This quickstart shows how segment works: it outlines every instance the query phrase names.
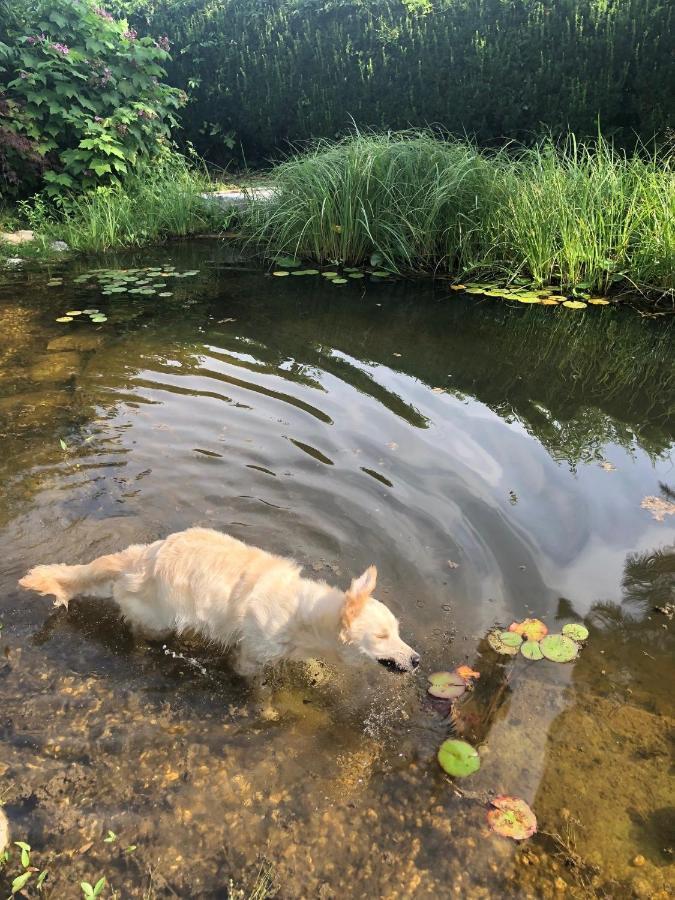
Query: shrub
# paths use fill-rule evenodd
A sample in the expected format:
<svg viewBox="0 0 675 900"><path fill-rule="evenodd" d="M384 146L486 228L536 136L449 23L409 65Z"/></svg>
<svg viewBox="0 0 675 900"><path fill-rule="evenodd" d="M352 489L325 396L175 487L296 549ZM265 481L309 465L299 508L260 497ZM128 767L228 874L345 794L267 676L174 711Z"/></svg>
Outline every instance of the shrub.
<svg viewBox="0 0 675 900"><path fill-rule="evenodd" d="M163 65L169 58L167 39L140 38L124 21L117 21L92 0L40 0L23 8L23 14L16 18L7 34L8 44L0 45L5 69L15 77L0 86L5 92L5 115L0 122L4 135L3 146L23 153L26 162L20 173L10 171L10 162L6 163L8 182L14 182L13 189L33 189L28 168L37 154L50 165L42 169L42 176L51 195L117 181L145 159L159 152L168 137L170 126L177 124L172 113L183 103L183 93L159 81L165 74ZM9 159L6 148L2 156Z"/></svg>

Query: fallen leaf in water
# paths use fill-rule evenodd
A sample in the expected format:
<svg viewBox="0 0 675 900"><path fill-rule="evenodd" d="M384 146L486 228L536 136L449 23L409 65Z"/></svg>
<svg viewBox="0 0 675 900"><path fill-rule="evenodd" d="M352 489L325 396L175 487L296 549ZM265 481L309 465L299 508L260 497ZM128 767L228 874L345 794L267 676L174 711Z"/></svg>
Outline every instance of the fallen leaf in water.
<svg viewBox="0 0 675 900"><path fill-rule="evenodd" d="M454 291L461 291L466 290L466 286L462 284L456 284L450 286L450 289Z"/></svg>
<svg viewBox="0 0 675 900"><path fill-rule="evenodd" d="M459 564L451 560L447 561L449 568L454 570L455 569L459 568Z"/></svg>
<svg viewBox="0 0 675 900"><path fill-rule="evenodd" d="M504 795L500 795L491 801L492 809L488 812L487 817L490 828L498 834L517 840L523 840L532 836L537 830L537 821L534 813L526 802L521 799Z"/></svg>
<svg viewBox="0 0 675 900"><path fill-rule="evenodd" d="M438 752L438 761L446 773L455 777L465 777L474 773L480 768L481 761L476 749L465 741L449 739L443 742Z"/></svg>
<svg viewBox="0 0 675 900"><path fill-rule="evenodd" d="M397 357L401 357L402 354L398 353L399 352L395 352L394 351L393 356Z"/></svg>
<svg viewBox="0 0 675 900"><path fill-rule="evenodd" d="M588 628L582 624L578 623L572 623L565 625L562 629L562 634L577 642L582 642L588 639L589 633Z"/></svg>
<svg viewBox="0 0 675 900"><path fill-rule="evenodd" d="M663 522L666 515L675 515L675 503L655 496L646 496L641 503L641 508L650 511L654 519L658 522Z"/></svg>
<svg viewBox="0 0 675 900"><path fill-rule="evenodd" d="M435 387L431 389L433 393L445 393L445 389L442 387Z"/></svg>
<svg viewBox="0 0 675 900"><path fill-rule="evenodd" d="M513 622L509 627L509 631L520 635L530 641L540 641L548 632L548 628L541 620L534 618L527 618L521 622Z"/></svg>
<svg viewBox="0 0 675 900"><path fill-rule="evenodd" d="M548 659L555 662L563 663L571 661L578 655L579 648L577 643L569 637L561 634L549 634L541 640L540 645L543 655Z"/></svg>
<svg viewBox="0 0 675 900"><path fill-rule="evenodd" d="M462 678L468 683L475 679L480 678L480 672L471 669L471 667L467 665L459 665L455 670L456 674Z"/></svg>
<svg viewBox="0 0 675 900"><path fill-rule="evenodd" d="M429 684L428 693L433 697L440 699L450 700L455 699L462 695L466 689L466 682L461 676L453 672L436 672L428 677Z"/></svg>
<svg viewBox="0 0 675 900"><path fill-rule="evenodd" d="M616 468L612 463L608 461L603 461L600 465L603 470L608 471L614 471L617 469Z"/></svg>

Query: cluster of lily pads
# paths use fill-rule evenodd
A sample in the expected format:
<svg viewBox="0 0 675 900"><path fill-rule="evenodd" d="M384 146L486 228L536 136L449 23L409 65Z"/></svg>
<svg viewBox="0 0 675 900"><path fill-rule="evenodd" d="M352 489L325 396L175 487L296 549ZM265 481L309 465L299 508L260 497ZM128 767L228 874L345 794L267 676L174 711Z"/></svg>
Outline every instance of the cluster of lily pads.
<svg viewBox="0 0 675 900"><path fill-rule="evenodd" d="M581 623L571 623L564 626L561 634L549 634L547 626L539 619L527 618L520 622L513 622L506 631L495 629L488 634L488 643L497 653L514 656L520 653L529 660L548 659L555 662L568 662L576 658L581 644L589 637L588 629ZM536 816L526 802L519 798L501 795L492 800L486 817L491 830L503 836L518 840L529 838L537 829ZM466 777L478 771L481 765L481 758L475 747L463 740L449 739L442 743L437 756L440 765L447 774L456 778ZM453 671L437 671L428 677L428 694L433 698L453 703L469 689L480 674L464 664Z"/></svg>
<svg viewBox="0 0 675 900"><path fill-rule="evenodd" d="M513 300L523 303L556 306L561 305L570 309L585 309L588 304L602 306L610 304L610 300L602 296L593 295L581 286L574 290L571 296L554 287L537 289L525 279L518 278L508 284L501 286L495 283L468 282L464 284L451 284L451 290L508 300Z"/></svg>
<svg viewBox="0 0 675 900"><path fill-rule="evenodd" d="M364 270L354 267L347 267L341 266L337 269L320 270L315 268L302 268L302 260L289 256L278 256L273 260L279 268L272 271L272 275L277 277L294 276L315 276L320 275L332 284L341 285L348 283L348 279L357 280L364 279L367 273L372 279L389 279L394 277L394 273L378 267L375 253L371 259L371 266Z"/></svg>
<svg viewBox="0 0 675 900"><path fill-rule="evenodd" d="M167 279L181 279L197 275L200 270L176 271L176 266L169 265L161 267L155 266L136 268L112 269L96 269L73 278L73 284L86 284L92 288L98 287L102 296L124 299L123 295L154 296L165 298L172 297L174 292L167 290ZM92 322L101 323L107 321L107 317L97 309L86 309L82 310L70 310L55 320L59 322L69 322L80 316L89 316ZM48 283L49 288L63 285L63 278L52 278Z"/></svg>
<svg viewBox="0 0 675 900"><path fill-rule="evenodd" d="M514 656L520 653L529 660L536 661L546 658L551 661L562 663L569 662L577 657L580 647L588 637L588 629L581 623L571 623L564 626L561 634L549 634L547 626L538 619L527 618L521 622L513 622L507 631L496 629L489 633L487 639L490 646L499 654Z"/></svg>

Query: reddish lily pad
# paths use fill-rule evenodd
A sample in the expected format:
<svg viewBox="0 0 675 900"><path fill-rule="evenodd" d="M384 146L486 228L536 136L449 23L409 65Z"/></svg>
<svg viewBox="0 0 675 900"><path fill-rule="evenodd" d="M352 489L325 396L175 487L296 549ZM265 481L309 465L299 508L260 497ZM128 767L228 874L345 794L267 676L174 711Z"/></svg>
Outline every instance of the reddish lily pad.
<svg viewBox="0 0 675 900"><path fill-rule="evenodd" d="M487 639L490 646L498 653L512 656L517 655L522 639L520 635L513 632L506 631L494 630L488 634Z"/></svg>
<svg viewBox="0 0 675 900"><path fill-rule="evenodd" d="M539 641L527 640L522 643L520 647L520 651L523 656L529 660L535 661L540 660L544 657Z"/></svg>
<svg viewBox="0 0 675 900"><path fill-rule="evenodd" d="M456 673L452 672L437 672L428 677L429 685L428 692L431 696L439 699L452 700L457 698L465 692L466 688L466 683L462 677Z"/></svg>
<svg viewBox="0 0 675 900"><path fill-rule="evenodd" d="M571 661L577 657L579 648L577 643L569 637L562 634L549 634L539 643L544 656L551 661L563 663Z"/></svg>
<svg viewBox="0 0 675 900"><path fill-rule="evenodd" d="M589 633L588 629L583 624L577 623L572 623L564 626L562 630L563 635L567 636L576 642L582 642L588 639Z"/></svg>
<svg viewBox="0 0 675 900"><path fill-rule="evenodd" d="M509 627L509 631L519 634L527 641L540 641L548 632L548 628L541 620L534 618L527 618L521 622L513 622Z"/></svg>
<svg viewBox="0 0 675 900"><path fill-rule="evenodd" d="M480 768L481 762L477 750L465 741L448 739L440 747L438 753L438 761L446 773L454 777L465 777L474 773Z"/></svg>
<svg viewBox="0 0 675 900"><path fill-rule="evenodd" d="M517 840L524 840L532 836L537 830L537 821L534 813L526 802L521 799L504 795L500 795L492 800L491 804L493 808L488 811L487 817L490 828L498 834Z"/></svg>

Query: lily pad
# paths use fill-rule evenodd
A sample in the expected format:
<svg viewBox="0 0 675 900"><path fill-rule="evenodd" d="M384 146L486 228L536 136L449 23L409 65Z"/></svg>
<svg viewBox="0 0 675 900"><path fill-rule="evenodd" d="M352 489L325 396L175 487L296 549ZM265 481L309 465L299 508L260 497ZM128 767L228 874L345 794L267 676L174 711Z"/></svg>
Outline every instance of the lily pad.
<svg viewBox="0 0 675 900"><path fill-rule="evenodd" d="M345 284L347 283L347 279L337 277L339 278L334 278L330 280L330 283L335 284Z"/></svg>
<svg viewBox="0 0 675 900"><path fill-rule="evenodd" d="M521 799L503 795L494 798L491 802L492 808L487 815L488 823L491 829L498 834L517 840L524 840L532 836L537 830L537 821L534 813L526 802Z"/></svg>
<svg viewBox="0 0 675 900"><path fill-rule="evenodd" d="M540 660L544 657L539 641L533 640L526 640L521 644L520 649L521 654L526 658L533 661Z"/></svg>
<svg viewBox="0 0 675 900"><path fill-rule="evenodd" d="M569 637L562 634L549 634L541 640L540 645L543 655L548 659L555 662L564 663L573 660L578 654L579 647L577 643Z"/></svg>
<svg viewBox="0 0 675 900"><path fill-rule="evenodd" d="M520 622L513 622L509 627L509 631L520 635L525 639L531 641L540 641L548 632L548 628L541 620L534 618L527 618Z"/></svg>
<svg viewBox="0 0 675 900"><path fill-rule="evenodd" d="M69 316L73 317L78 316L82 314L82 310L71 310L66 313L67 316Z"/></svg>
<svg viewBox="0 0 675 900"><path fill-rule="evenodd" d="M455 699L462 695L466 689L466 683L464 679L456 673L450 672L437 672L428 677L429 685L428 692L432 697L449 700Z"/></svg>
<svg viewBox="0 0 675 900"><path fill-rule="evenodd" d="M272 275L278 277L284 277L289 275L290 274L288 271L282 270L277 270L272 272Z"/></svg>
<svg viewBox="0 0 675 900"><path fill-rule="evenodd" d="M446 773L454 777L465 777L471 775L480 768L481 760L475 748L466 742L460 740L448 739L440 747L438 753L438 761Z"/></svg>
<svg viewBox="0 0 675 900"><path fill-rule="evenodd" d="M588 303L594 305L609 305L610 301L605 298L599 297L591 297L588 299Z"/></svg>
<svg viewBox="0 0 675 900"><path fill-rule="evenodd" d="M516 633L507 631L494 630L488 633L487 639L490 646L498 653L505 655L516 656L522 641L522 637Z"/></svg>
<svg viewBox="0 0 675 900"><path fill-rule="evenodd" d="M588 639L589 633L588 628L582 624L578 623L571 623L565 625L562 630L562 634L570 638L576 642L582 642Z"/></svg>
<svg viewBox="0 0 675 900"><path fill-rule="evenodd" d="M352 272L348 274L348 277L352 279L362 279L365 277L364 273L360 272Z"/></svg>
<svg viewBox="0 0 675 900"><path fill-rule="evenodd" d="M102 314L98 314L91 317L91 321L94 323L102 323L107 321L107 316L106 316Z"/></svg>
<svg viewBox="0 0 675 900"><path fill-rule="evenodd" d="M158 294L158 296L164 298L173 296L173 293L168 291L163 291Z"/></svg>
<svg viewBox="0 0 675 900"><path fill-rule="evenodd" d="M88 308L90 309L86 309L82 310L82 313L86 315L91 315L96 314L100 311L99 310L95 308Z"/></svg>
<svg viewBox="0 0 675 900"><path fill-rule="evenodd" d="M73 321L73 317L71 316L62 316L56 318L55 321L60 322L69 322Z"/></svg>
<svg viewBox="0 0 675 900"><path fill-rule="evenodd" d="M357 268L353 267L343 267L343 271L346 273L356 273L361 271Z"/></svg>
<svg viewBox="0 0 675 900"><path fill-rule="evenodd" d="M335 271L324 271L321 273L323 277L331 279L339 276L339 273Z"/></svg>
<svg viewBox="0 0 675 900"><path fill-rule="evenodd" d="M576 300L565 300L562 305L568 308L573 309L579 309L586 308L587 304L584 302Z"/></svg>

